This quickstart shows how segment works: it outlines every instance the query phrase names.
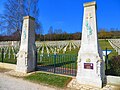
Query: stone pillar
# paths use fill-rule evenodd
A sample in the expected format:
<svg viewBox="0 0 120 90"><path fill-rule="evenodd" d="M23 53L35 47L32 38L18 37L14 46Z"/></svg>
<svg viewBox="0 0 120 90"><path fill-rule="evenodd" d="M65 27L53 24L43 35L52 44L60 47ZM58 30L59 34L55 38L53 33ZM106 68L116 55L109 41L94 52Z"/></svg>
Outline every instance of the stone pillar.
<svg viewBox="0 0 120 90"><path fill-rule="evenodd" d="M99 46L97 32L96 15L96 2L88 2L90 3L85 3L84 6L84 14L83 23L82 34L81 47L78 53L78 61L77 74L76 78L78 83L83 84L85 84L99 87L101 88L103 84L105 77L104 62L102 56L102 52Z"/></svg>
<svg viewBox="0 0 120 90"><path fill-rule="evenodd" d="M36 53L35 38L35 26L34 24L35 20L34 18L29 16L25 16L23 21L22 34L21 39L21 43L19 51L17 55L17 64L16 71L26 73L30 72L35 70L36 66L36 61L37 63L36 57Z"/></svg>

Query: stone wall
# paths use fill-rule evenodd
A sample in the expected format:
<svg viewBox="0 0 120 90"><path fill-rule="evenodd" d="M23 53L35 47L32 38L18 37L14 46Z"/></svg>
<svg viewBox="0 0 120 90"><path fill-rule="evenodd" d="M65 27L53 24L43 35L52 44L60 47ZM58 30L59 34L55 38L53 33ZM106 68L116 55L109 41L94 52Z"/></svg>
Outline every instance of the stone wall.
<svg viewBox="0 0 120 90"><path fill-rule="evenodd" d="M116 76L106 76L107 80L107 84L111 84L118 85L120 86L120 77Z"/></svg>
<svg viewBox="0 0 120 90"><path fill-rule="evenodd" d="M4 63L0 63L0 68L10 69L15 70L16 69L16 65L12 64Z"/></svg>

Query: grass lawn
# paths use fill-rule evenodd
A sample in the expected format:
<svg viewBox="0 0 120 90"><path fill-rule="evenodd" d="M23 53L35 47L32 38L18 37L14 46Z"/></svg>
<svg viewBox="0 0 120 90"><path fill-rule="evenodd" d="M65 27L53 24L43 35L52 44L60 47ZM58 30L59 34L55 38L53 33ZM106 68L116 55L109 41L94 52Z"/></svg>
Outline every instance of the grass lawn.
<svg viewBox="0 0 120 90"><path fill-rule="evenodd" d="M17 64L15 63L17 63L17 59L11 58L10 59L7 57L3 59L3 63ZM2 59L0 57L0 62L2 62Z"/></svg>
<svg viewBox="0 0 120 90"><path fill-rule="evenodd" d="M107 47L107 50L112 50L112 51L108 56L109 61L113 56L117 56L118 54L117 53L112 47L109 43L108 40L99 40L99 43L102 50L106 50Z"/></svg>
<svg viewBox="0 0 120 90"><path fill-rule="evenodd" d="M28 76L24 77L25 80L27 80L40 84L46 84L52 86L59 87L57 88L62 88L66 87L66 86L72 78L70 77L61 76L52 74L37 72L39 73L35 73Z"/></svg>

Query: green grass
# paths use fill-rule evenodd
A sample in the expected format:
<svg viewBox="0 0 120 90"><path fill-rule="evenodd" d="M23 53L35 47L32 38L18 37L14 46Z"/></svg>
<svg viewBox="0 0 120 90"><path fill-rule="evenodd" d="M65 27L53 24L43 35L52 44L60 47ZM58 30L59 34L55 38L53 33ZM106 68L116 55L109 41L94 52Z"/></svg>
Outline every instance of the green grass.
<svg viewBox="0 0 120 90"><path fill-rule="evenodd" d="M113 49L109 43L108 40L99 40L99 43L102 50L105 50L106 48L110 49L114 50Z"/></svg>
<svg viewBox="0 0 120 90"><path fill-rule="evenodd" d="M65 54L76 54L77 56L79 49L79 48L74 49L72 48L71 52L68 48Z"/></svg>
<svg viewBox="0 0 120 90"><path fill-rule="evenodd" d="M109 61L113 56L117 56L118 54L117 53L112 47L109 43L108 40L99 40L99 43L102 50L106 50L107 47L107 50L112 50L112 51L108 56Z"/></svg>
<svg viewBox="0 0 120 90"><path fill-rule="evenodd" d="M41 73L39 72L40 73L35 73L25 77L23 78L25 79L39 84L43 83L41 84L47 84L48 85L57 87L62 88L66 87L66 86L69 82L71 79L70 77L61 76L52 74Z"/></svg>
<svg viewBox="0 0 120 90"><path fill-rule="evenodd" d="M17 58L14 59L14 55L12 53L10 58L9 59L8 54L6 54L6 58L3 58L3 62L6 63L16 64L17 62ZM2 62L2 58L0 58L0 62Z"/></svg>
<svg viewBox="0 0 120 90"><path fill-rule="evenodd" d="M11 63L11 64L16 64L17 61L16 58L14 58L14 55L12 50L12 47L8 47L9 48L9 50L7 50L7 47L5 47L5 49L4 49L4 53L6 52L6 54L5 54L5 58L3 57L3 61L4 63ZM0 56L0 62L2 62L2 55L0 54L1 56ZM17 54L18 49L17 48L16 49L14 49ZM9 50L10 50L10 58L9 58ZM0 49L0 53L2 53L1 49ZM7 50L7 51L6 50ZM3 55L4 55L4 54Z"/></svg>

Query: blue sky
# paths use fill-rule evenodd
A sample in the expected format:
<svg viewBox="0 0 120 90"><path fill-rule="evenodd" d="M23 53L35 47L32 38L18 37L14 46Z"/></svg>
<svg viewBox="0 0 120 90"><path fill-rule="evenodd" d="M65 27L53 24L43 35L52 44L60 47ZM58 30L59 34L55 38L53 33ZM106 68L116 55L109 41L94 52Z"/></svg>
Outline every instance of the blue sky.
<svg viewBox="0 0 120 90"><path fill-rule="evenodd" d="M39 0L39 8L40 12L39 19L42 24L43 29L44 33L47 33L50 26L51 26L55 29L60 29L60 28L64 31L69 32L67 33L81 32L82 30L83 12L83 3L91 1L94 1L92 0ZM97 21L98 29L103 28L110 30L112 28L119 29L120 31L120 0L96 0L97 4ZM4 3L3 5L4 0L1 0L0 5L0 13L3 13L4 7L3 9Z"/></svg>

